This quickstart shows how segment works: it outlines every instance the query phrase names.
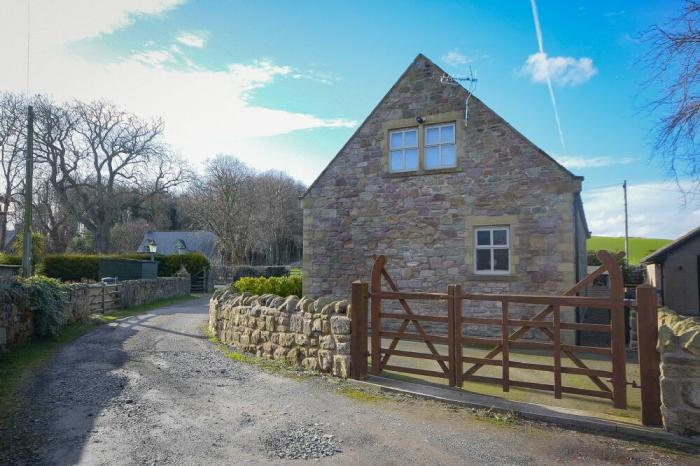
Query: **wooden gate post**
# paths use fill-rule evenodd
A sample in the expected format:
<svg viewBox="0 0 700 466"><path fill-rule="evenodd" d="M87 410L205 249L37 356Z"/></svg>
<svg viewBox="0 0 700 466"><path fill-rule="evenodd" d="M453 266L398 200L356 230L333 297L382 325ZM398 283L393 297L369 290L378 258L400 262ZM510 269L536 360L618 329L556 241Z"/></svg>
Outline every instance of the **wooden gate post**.
<svg viewBox="0 0 700 466"><path fill-rule="evenodd" d="M456 285L448 285L447 312L448 340L448 364L449 370L448 381L450 386L456 386L456 369L457 367L455 349L455 317Z"/></svg>
<svg viewBox="0 0 700 466"><path fill-rule="evenodd" d="M368 364L367 360L368 352L368 343L367 339L368 329L368 284L360 281L354 281L352 285L351 345L351 378L358 380L363 379L367 377Z"/></svg>
<svg viewBox="0 0 700 466"><path fill-rule="evenodd" d="M662 421L660 407L661 403L660 384L660 361L657 349L658 333L658 307L655 287L649 284L644 284L636 287L637 313L637 321L638 357L640 369L642 424L650 426L662 426Z"/></svg>

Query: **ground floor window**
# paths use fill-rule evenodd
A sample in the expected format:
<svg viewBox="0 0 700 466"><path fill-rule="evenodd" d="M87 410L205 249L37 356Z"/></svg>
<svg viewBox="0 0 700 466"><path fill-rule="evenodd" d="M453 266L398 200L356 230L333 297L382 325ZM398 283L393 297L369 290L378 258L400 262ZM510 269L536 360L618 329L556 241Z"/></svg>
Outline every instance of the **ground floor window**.
<svg viewBox="0 0 700 466"><path fill-rule="evenodd" d="M481 274L506 274L510 273L510 229L506 226L494 226L492 227L480 227L475 229L475 272Z"/></svg>

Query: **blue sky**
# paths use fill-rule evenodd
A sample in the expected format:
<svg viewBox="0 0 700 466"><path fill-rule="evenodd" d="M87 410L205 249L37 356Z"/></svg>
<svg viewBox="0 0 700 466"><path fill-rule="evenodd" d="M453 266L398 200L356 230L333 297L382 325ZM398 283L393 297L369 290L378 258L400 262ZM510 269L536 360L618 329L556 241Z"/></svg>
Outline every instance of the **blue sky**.
<svg viewBox="0 0 700 466"><path fill-rule="evenodd" d="M697 225L700 215L694 203L685 203L660 166L649 159L653 121L642 108L650 92L639 87L644 75L636 64L643 50L635 37L652 24L675 15L681 3L668 1L537 1L546 55L539 55L530 1L385 1L381 2L128 0L112 2L33 0L31 10L30 91L50 94L58 99L106 97L143 116L164 118L167 138L173 147L196 166L218 153L232 153L258 169L281 168L308 185L317 175L420 51L453 75L464 75L470 66L479 79L475 94L536 144L585 178L584 199L593 234L622 234L621 183L626 178L630 184L632 235L674 237ZM11 26L0 33L0 49L17 65L0 76L0 89L23 90L26 86L26 4L20 0L2 0ZM567 151L563 151L542 71L551 76Z"/></svg>

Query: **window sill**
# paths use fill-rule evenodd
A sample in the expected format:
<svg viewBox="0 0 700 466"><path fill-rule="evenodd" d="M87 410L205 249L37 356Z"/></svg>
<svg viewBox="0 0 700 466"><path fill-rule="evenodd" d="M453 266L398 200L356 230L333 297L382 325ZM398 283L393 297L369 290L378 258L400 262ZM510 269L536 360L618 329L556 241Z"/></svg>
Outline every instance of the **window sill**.
<svg viewBox="0 0 700 466"><path fill-rule="evenodd" d="M415 176L431 175L457 173L462 172L462 169L458 167L448 168L417 171L395 172L385 172L383 175L384 178L395 178Z"/></svg>
<svg viewBox="0 0 700 466"><path fill-rule="evenodd" d="M496 281L505 282L512 282L517 280L516 276L512 274L482 274L470 273L467 277L467 281L487 281L492 282Z"/></svg>
<svg viewBox="0 0 700 466"><path fill-rule="evenodd" d="M403 177L416 176L420 174L418 171L405 171L401 172L385 172L383 176L383 177L388 178L399 178Z"/></svg>
<svg viewBox="0 0 700 466"><path fill-rule="evenodd" d="M434 174L455 173L462 172L461 168L457 167L450 167L446 168L426 169L425 169L423 173L423 174L427 175Z"/></svg>

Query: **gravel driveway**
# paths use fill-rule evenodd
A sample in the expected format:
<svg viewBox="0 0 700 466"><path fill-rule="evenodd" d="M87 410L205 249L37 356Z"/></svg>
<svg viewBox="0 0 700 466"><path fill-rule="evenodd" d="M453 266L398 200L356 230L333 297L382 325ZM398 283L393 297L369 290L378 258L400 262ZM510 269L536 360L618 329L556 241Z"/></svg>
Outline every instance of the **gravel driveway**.
<svg viewBox="0 0 700 466"><path fill-rule="evenodd" d="M300 464L307 460L330 464L561 464L693 464L695 458L636 444L530 424L504 424L477 418L472 412L425 401L397 397L373 402L357 400L338 393L338 384L322 378L295 380L267 373L258 368L226 358L203 334L202 328L207 318L207 299L201 298L102 326L65 347L21 390L28 407L15 418L13 428L0 432L0 464L140 464Z"/></svg>

